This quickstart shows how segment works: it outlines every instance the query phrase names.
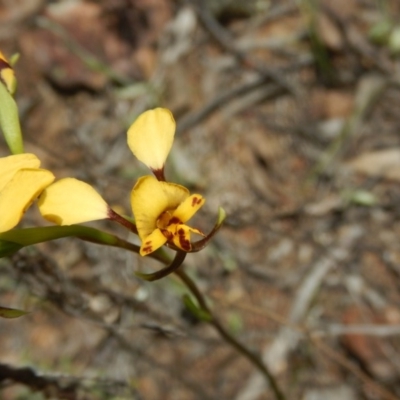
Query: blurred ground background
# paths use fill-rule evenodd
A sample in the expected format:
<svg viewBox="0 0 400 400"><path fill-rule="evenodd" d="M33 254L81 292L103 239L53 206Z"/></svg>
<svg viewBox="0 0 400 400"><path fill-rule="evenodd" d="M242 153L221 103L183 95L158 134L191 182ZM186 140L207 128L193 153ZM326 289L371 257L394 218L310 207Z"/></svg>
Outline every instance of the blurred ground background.
<svg viewBox="0 0 400 400"><path fill-rule="evenodd" d="M213 243L200 253L188 256L184 267L195 278L225 325L242 341L264 358L288 399L319 400L400 399L400 225L400 113L400 2L393 0L338 0L334 1L235 0L174 1L170 0L109 0L87 1L1 0L0 5L0 47L5 54L21 53L16 69L19 85L17 94L27 151L37 154L58 177L73 176L93 184L110 204L129 214L129 193L136 179L148 171L132 156L126 144L126 129L140 112L160 105L171 109L178 123L176 141L168 162L168 178L204 195L208 200L193 224L208 232L213 226L219 205L227 209L228 219ZM161 267L156 263L116 250L68 239L27 249L0 264L0 305L30 310L30 315L14 320L0 319L0 399L23 399L265 400L275 398L252 366L225 344L209 326L195 321L183 307L181 297L185 290L174 277L150 284L137 279L133 273ZM23 226L44 224L33 209L25 217ZM93 224L126 238L124 230L109 224ZM9 154L4 142L0 141L0 156Z"/></svg>

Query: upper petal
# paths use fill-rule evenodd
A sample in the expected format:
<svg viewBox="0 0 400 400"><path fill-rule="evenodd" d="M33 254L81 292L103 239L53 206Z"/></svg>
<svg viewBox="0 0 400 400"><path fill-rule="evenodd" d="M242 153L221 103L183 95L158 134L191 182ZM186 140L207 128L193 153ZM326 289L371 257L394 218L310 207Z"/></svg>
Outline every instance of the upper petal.
<svg viewBox="0 0 400 400"><path fill-rule="evenodd" d="M177 217L181 222L185 222L189 220L203 205L205 203L205 199L201 195L197 194L193 194L180 204L177 208L173 213L173 217Z"/></svg>
<svg viewBox="0 0 400 400"><path fill-rule="evenodd" d="M59 225L68 225L108 218L108 211L109 207L105 201L96 190L86 183L73 178L65 178L56 182L47 188L42 194L39 199L38 205L41 213L44 218Z"/></svg>
<svg viewBox="0 0 400 400"><path fill-rule="evenodd" d="M142 240L151 234L157 227L157 220L164 211L173 210L177 208L189 195L189 191L183 186L167 182L161 182L152 176L144 176L138 180L131 193L131 205L139 235Z"/></svg>
<svg viewBox="0 0 400 400"><path fill-rule="evenodd" d="M157 108L145 112L138 117L128 130L128 145L135 156L152 170L159 170L163 168L166 159L170 151L174 137L176 125L174 118L169 110L162 108Z"/></svg>
<svg viewBox="0 0 400 400"><path fill-rule="evenodd" d="M21 169L15 173L12 179L8 182L0 193L0 232L8 231L17 225L26 210L37 196L49 185L55 180L54 175L49 171L41 169Z"/></svg>
<svg viewBox="0 0 400 400"><path fill-rule="evenodd" d="M13 155L1 158L0 159L0 192L12 178L17 171L24 168L33 168L31 169L39 168L40 164L40 160L36 156L32 154L26 153L22 154Z"/></svg>

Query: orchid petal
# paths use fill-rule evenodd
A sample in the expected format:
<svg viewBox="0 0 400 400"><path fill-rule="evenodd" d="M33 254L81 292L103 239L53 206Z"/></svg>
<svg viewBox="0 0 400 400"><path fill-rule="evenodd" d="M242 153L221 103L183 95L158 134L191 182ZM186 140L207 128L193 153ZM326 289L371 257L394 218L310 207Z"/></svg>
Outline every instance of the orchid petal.
<svg viewBox="0 0 400 400"><path fill-rule="evenodd" d="M0 158L0 191L5 187L7 183L11 180L17 171L24 168L30 169L34 169L39 168L40 164L40 160L36 156L32 154L18 154Z"/></svg>
<svg viewBox="0 0 400 400"><path fill-rule="evenodd" d="M140 251L140 255L144 256L149 254L153 252L159 248L168 241L167 240L167 239L160 230L161 229L155 229L151 234L144 239L143 240Z"/></svg>
<svg viewBox="0 0 400 400"><path fill-rule="evenodd" d="M173 236L173 243L179 248L187 252L191 250L190 235L190 234L193 229L186 225L180 224L177 227L176 233Z"/></svg>
<svg viewBox="0 0 400 400"><path fill-rule="evenodd" d="M205 200L201 195L197 194L193 194L182 202L175 210L172 215L177 218L182 222L186 222L202 207L205 202Z"/></svg>
<svg viewBox="0 0 400 400"><path fill-rule="evenodd" d="M131 203L134 216L139 235L142 240L150 235L157 227L157 221L163 212L176 209L189 195L189 191L184 187L173 183L161 182L156 179L152 176L144 176L138 180L131 193Z"/></svg>
<svg viewBox="0 0 400 400"><path fill-rule="evenodd" d="M12 179L8 182L0 193L0 209L1 213L0 222L0 232L4 232L9 230L16 226L21 219L25 211L41 192L55 180L54 175L49 171L41 169L21 169L15 173Z"/></svg>
<svg viewBox="0 0 400 400"><path fill-rule="evenodd" d="M174 118L169 110L162 108L158 108L144 112L138 117L130 127L128 131L128 145L135 156L148 167L153 170L162 170L166 159L170 151L174 137L176 125Z"/></svg>
<svg viewBox="0 0 400 400"><path fill-rule="evenodd" d="M40 197L38 205L41 213L44 218L59 225L69 225L108 218L108 212L109 208L107 204L97 191L88 184L73 178L64 178L51 185L44 191Z"/></svg>

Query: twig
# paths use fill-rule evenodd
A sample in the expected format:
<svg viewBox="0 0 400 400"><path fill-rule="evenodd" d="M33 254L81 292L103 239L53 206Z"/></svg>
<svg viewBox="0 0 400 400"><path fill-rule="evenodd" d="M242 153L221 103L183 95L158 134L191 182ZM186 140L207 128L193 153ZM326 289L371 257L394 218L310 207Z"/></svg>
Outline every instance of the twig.
<svg viewBox="0 0 400 400"><path fill-rule="evenodd" d="M250 83L247 82L231 89L224 91L218 95L213 99L207 103L200 110L186 115L178 121L177 134L187 130L191 127L195 126L208 117L222 106L237 97L244 94L256 89L263 85L268 84L268 80L263 77L261 77Z"/></svg>
<svg viewBox="0 0 400 400"><path fill-rule="evenodd" d="M231 89L224 91L208 102L201 109L189 113L185 115L179 120L176 132L179 134L187 130L200 123L222 107L227 103L239 96L258 89L264 85L271 88L271 93L275 93L281 88L274 83L271 83L269 78L262 76L249 83L247 82ZM313 61L311 57L304 57L289 66L282 69L282 72L287 73L310 65Z"/></svg>
<svg viewBox="0 0 400 400"><path fill-rule="evenodd" d="M340 243L337 249L330 251L329 256L324 256L317 260L295 295L292 308L287 319L290 325L298 325L305 316L312 301L324 278L332 268L345 259L354 241L361 235L362 231L356 231L346 244ZM263 353L263 359L273 372L276 373L285 368L288 354L292 350L297 346L301 337L301 333L286 326L283 326L270 346L266 347ZM264 382L259 375L253 375L244 386L242 391L236 396L236 400L253 400L257 398L264 389ZM346 249L342 248L346 245Z"/></svg>
<svg viewBox="0 0 400 400"><path fill-rule="evenodd" d="M313 337L312 335L308 335L309 338L314 345L328 357L333 360L346 369L350 371L365 384L365 385L378 394L385 400L399 400L399 398L384 387L372 380L369 376L353 363L344 357L339 353L328 346L321 342L321 339Z"/></svg>
<svg viewBox="0 0 400 400"><path fill-rule="evenodd" d="M396 336L400 335L400 325L375 325L359 324L349 325L335 324L331 324L321 329L310 332L310 334L313 337L338 336L352 334L358 334L368 336L385 337L392 336Z"/></svg>
<svg viewBox="0 0 400 400"><path fill-rule="evenodd" d="M326 356L353 374L367 387L379 394L384 400L398 400L398 398L381 385L375 382L357 366L342 355L336 350L334 350L329 346L322 342L322 337L327 332L321 331L313 331L290 322L280 315L271 310L262 309L255 306L242 303L236 305L249 312L254 313L269 318L286 327L303 337L308 339L314 346ZM356 325L344 326L337 325L333 333L338 334L359 333L364 335L385 336L399 334L400 328L399 326ZM218 296L219 301L225 301L222 297ZM328 328L328 334L330 334L330 328Z"/></svg>

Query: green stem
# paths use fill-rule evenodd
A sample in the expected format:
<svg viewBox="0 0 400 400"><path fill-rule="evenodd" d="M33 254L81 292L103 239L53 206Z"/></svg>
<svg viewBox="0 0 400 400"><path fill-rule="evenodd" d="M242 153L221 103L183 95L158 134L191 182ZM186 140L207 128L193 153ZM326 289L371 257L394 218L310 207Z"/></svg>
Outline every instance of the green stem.
<svg viewBox="0 0 400 400"><path fill-rule="evenodd" d="M3 241L21 246L15 250L17 250L22 247L58 239L68 237L76 237L82 240L98 244L121 248L135 253L139 253L140 247L114 235L97 229L80 225L72 225L70 226L51 226L36 228L15 229L0 234L0 242ZM165 264L170 264L170 257L161 249L160 249L148 256Z"/></svg>
<svg viewBox="0 0 400 400"><path fill-rule="evenodd" d="M285 400L286 398L280 389L275 378L266 366L258 356L241 343L224 328L208 306L204 297L193 280L184 272L182 268L180 268L174 272L187 287L193 295L194 295L200 306L211 318L209 322L218 332L223 339L251 362L263 375L270 386L277 400Z"/></svg>

